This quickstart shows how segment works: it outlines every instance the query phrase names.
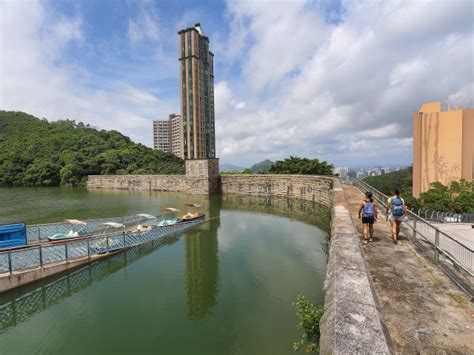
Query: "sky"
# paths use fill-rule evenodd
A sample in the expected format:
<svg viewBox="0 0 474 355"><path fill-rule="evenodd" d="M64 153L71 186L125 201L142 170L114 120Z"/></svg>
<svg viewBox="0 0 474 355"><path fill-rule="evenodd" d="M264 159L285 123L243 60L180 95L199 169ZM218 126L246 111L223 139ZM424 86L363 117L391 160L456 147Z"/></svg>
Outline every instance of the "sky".
<svg viewBox="0 0 474 355"><path fill-rule="evenodd" d="M249 166L264 159L278 160L293 155L325 160L337 166L356 166L410 164L412 160L412 114L425 102L441 101L474 108L474 1L417 1L389 0L383 1L307 0L252 1L50 0L0 0L0 109L25 112L47 120L71 119L105 129L116 129L138 142L152 147L152 119L166 119L169 113L179 113L179 81L177 31L200 22L215 56L215 88L217 156L225 163Z"/></svg>

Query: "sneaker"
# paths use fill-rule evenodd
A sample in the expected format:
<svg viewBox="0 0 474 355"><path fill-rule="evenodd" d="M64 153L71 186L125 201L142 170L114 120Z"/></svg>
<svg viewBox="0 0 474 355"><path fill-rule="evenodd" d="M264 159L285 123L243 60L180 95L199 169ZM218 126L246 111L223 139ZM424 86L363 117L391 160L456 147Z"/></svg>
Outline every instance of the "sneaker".
<svg viewBox="0 0 474 355"><path fill-rule="evenodd" d="M364 239L362 243L365 245L369 244L368 243L368 240Z"/></svg>
<svg viewBox="0 0 474 355"><path fill-rule="evenodd" d="M398 240L397 239L393 239L393 244L396 244L394 245L398 244Z"/></svg>
<svg viewBox="0 0 474 355"><path fill-rule="evenodd" d="M369 239L369 242L373 242L373 238L371 236Z"/></svg>

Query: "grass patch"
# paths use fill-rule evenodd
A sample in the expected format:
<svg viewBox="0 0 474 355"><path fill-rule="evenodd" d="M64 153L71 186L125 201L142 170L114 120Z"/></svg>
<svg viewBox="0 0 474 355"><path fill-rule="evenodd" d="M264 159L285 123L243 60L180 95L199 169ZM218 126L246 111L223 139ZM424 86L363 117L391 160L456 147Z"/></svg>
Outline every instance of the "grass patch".
<svg viewBox="0 0 474 355"><path fill-rule="evenodd" d="M427 267L427 264L426 260L418 256L416 256L416 260L419 265L423 267Z"/></svg>
<svg viewBox="0 0 474 355"><path fill-rule="evenodd" d="M444 285L444 283L445 283L443 279L437 276L433 275L432 274L432 278L434 283L436 287L440 287Z"/></svg>
<svg viewBox="0 0 474 355"><path fill-rule="evenodd" d="M462 295L458 293L448 292L447 295L450 298L455 302L461 307L463 307L463 308L467 306L468 302L463 295Z"/></svg>
<svg viewBox="0 0 474 355"><path fill-rule="evenodd" d="M432 273L433 271L433 269L431 268L427 268L427 270L425 270L429 273Z"/></svg>

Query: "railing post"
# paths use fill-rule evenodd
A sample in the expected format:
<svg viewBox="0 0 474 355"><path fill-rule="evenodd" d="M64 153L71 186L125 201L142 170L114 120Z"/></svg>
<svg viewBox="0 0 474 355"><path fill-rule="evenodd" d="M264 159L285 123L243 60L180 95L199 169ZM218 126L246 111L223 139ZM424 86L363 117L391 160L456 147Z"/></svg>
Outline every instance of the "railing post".
<svg viewBox="0 0 474 355"><path fill-rule="evenodd" d="M123 246L125 249L126 245L126 236L124 231L123 233Z"/></svg>
<svg viewBox="0 0 474 355"><path fill-rule="evenodd" d="M65 245L65 251L66 263L68 260L68 253L67 242L63 245Z"/></svg>
<svg viewBox="0 0 474 355"><path fill-rule="evenodd" d="M413 236L412 236L414 241L416 241L416 233L417 219L416 214L413 220Z"/></svg>
<svg viewBox="0 0 474 355"><path fill-rule="evenodd" d="M87 249L88 257L89 259L91 254L90 251L90 239L87 239Z"/></svg>
<svg viewBox="0 0 474 355"><path fill-rule="evenodd" d="M435 236L435 261L438 265L439 261L439 249L438 251L439 245L439 231L440 230L436 229Z"/></svg>
<svg viewBox="0 0 474 355"><path fill-rule="evenodd" d="M106 250L108 254L109 251L109 238L107 235L106 240Z"/></svg>
<svg viewBox="0 0 474 355"><path fill-rule="evenodd" d="M43 258L42 247L40 244L39 248L39 252L40 266L43 267Z"/></svg>
<svg viewBox="0 0 474 355"><path fill-rule="evenodd" d="M9 250L8 253L8 261L10 275L12 272L12 265L11 254L11 250Z"/></svg>

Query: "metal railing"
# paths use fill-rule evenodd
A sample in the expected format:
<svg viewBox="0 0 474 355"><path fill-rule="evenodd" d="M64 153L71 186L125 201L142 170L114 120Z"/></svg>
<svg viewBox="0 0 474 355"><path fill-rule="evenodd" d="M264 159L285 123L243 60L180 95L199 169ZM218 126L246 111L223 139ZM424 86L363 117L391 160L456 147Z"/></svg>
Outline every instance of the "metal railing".
<svg viewBox="0 0 474 355"><path fill-rule="evenodd" d="M132 263L144 256L163 246L170 237L165 236L136 247L128 249L122 253L113 255L110 258L97 260L45 284L41 284L30 291L19 297L12 296L13 298L0 305L0 334L6 330L28 320L34 315L50 307L84 288L88 287L94 283Z"/></svg>
<svg viewBox="0 0 474 355"><path fill-rule="evenodd" d="M410 211L423 218L430 221L444 222L455 223L474 223L474 214L470 214L466 213L461 214L452 212L445 212L433 211L418 209L410 209Z"/></svg>
<svg viewBox="0 0 474 355"><path fill-rule="evenodd" d="M459 241L444 232L432 224L424 218L408 210L408 220L402 224L408 227L408 237L416 245L456 283L461 288L465 291L472 297L474 296L473 250ZM364 192L369 191L372 193L375 200L380 206L382 211L385 211L388 196L363 181L357 180L352 183Z"/></svg>
<svg viewBox="0 0 474 355"><path fill-rule="evenodd" d="M72 229L73 225L69 223L63 222L58 223L54 223L31 225L27 225L27 237L28 243L37 242L45 240L55 234L60 233L67 233ZM136 226L141 217L134 215L130 216L87 220L87 228L89 232L94 233L100 230L100 225L109 222L114 222L123 224L126 227Z"/></svg>
<svg viewBox="0 0 474 355"><path fill-rule="evenodd" d="M203 222L205 220L198 220L196 221L184 222L170 226L163 227L141 232L127 232L113 233L103 236L95 236L85 239L77 241L72 240L56 244L41 244L29 247L18 249L11 249L4 252L0 252L0 273L11 273L16 271L38 267L48 266L54 264L73 261L83 258L90 258L95 255L107 253L136 245L166 236L172 235L183 232L192 227Z"/></svg>

